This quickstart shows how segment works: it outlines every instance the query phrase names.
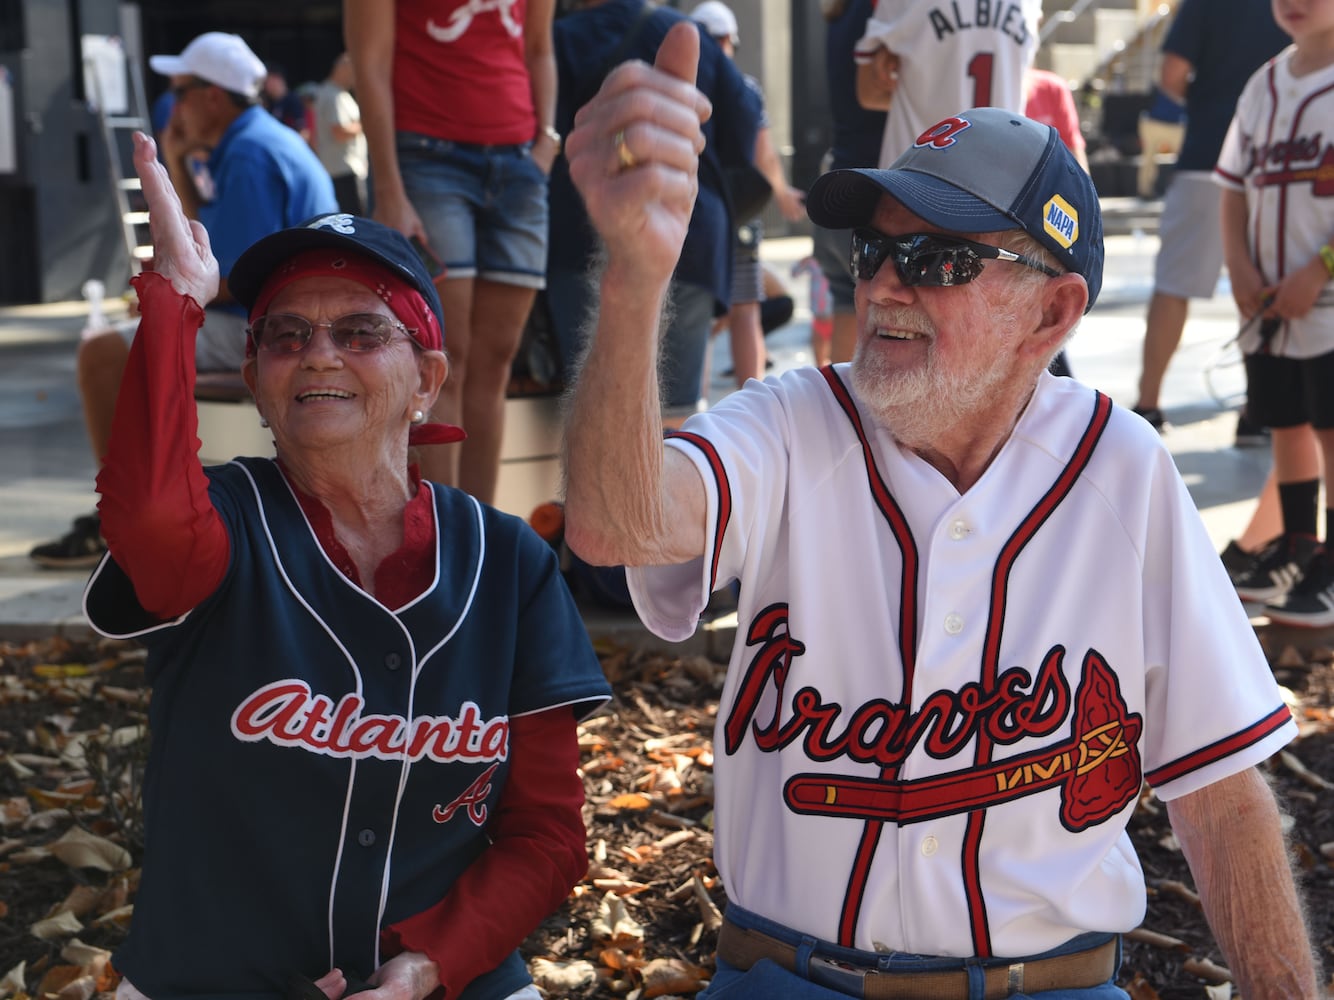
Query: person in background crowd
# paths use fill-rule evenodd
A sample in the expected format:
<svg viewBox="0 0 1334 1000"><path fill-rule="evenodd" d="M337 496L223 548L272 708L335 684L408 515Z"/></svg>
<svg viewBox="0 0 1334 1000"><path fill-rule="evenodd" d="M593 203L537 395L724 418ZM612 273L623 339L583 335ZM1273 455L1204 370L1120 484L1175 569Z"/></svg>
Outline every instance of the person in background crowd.
<svg viewBox="0 0 1334 1000"><path fill-rule="evenodd" d="M355 69L348 53L341 53L333 62L328 76L315 90L313 108L313 146L332 179L340 210L359 215L364 213L368 164L366 143L357 102L351 91L355 85Z"/></svg>
<svg viewBox="0 0 1334 1000"><path fill-rule="evenodd" d="M855 51L858 98L865 108L889 110L878 165L886 168L919 139L925 130L960 108L994 106L1022 112L1024 105L1024 77L1037 52L1043 0L1016 0L1005 7L1005 20L999 25L977 19L965 20L954 7L954 21L943 21L936 0L879 0Z"/></svg>
<svg viewBox="0 0 1334 1000"><path fill-rule="evenodd" d="M1244 325L1237 341L1245 362L1248 390L1247 408L1258 425L1272 429L1273 475L1283 533L1261 551L1250 570L1233 578L1239 596L1263 602L1266 615L1277 624L1316 627L1334 625L1334 502L1326 498L1323 546L1319 525L1323 474L1334 467L1334 292L1329 285L1334 276L1334 203L1321 191L1319 179L1329 148L1321 137L1334 133L1334 2L1297 10L1275 1L1272 11L1280 27L1291 35L1294 43L1262 66L1244 86L1214 171L1220 183L1223 249L1234 299ZM1280 123L1287 138L1280 144L1273 140Z"/></svg>
<svg viewBox="0 0 1334 1000"><path fill-rule="evenodd" d="M309 141L311 136L305 106L298 95L290 89L285 70L277 64L269 63L264 80L261 97L264 105L274 117Z"/></svg>
<svg viewBox="0 0 1334 1000"><path fill-rule="evenodd" d="M1185 134L1165 196L1159 227L1159 249L1155 264L1154 288L1147 311L1142 364L1134 410L1160 431L1167 421L1160 405L1161 384L1183 334L1191 298L1212 298L1225 262L1220 225L1220 193L1212 175L1228 126L1243 86L1256 69L1290 42L1274 19L1269 0L1181 0L1162 46L1157 88L1185 107ZM1236 440L1239 445L1266 444L1263 429L1250 422L1244 409L1239 413Z"/></svg>
<svg viewBox="0 0 1334 1000"><path fill-rule="evenodd" d="M495 498L511 368L537 291L544 286L547 257L548 175L562 139L554 126L556 75L551 29L555 0L481 4L467 0L344 0L344 36L355 67L357 95L368 145L373 216L418 242L422 252L444 264L438 283L450 338L453 375L436 405L436 418L463 426L469 435L460 447L424 449L420 457L426 478L459 486L486 502Z"/></svg>
<svg viewBox="0 0 1334 1000"><path fill-rule="evenodd" d="M678 424L701 406L708 343L715 318L727 313L731 299L733 220L729 215L726 172L751 164L762 114L761 98L717 45L706 39L701 50L697 85L713 104L713 115L704 128L709 142L699 176L699 191L690 220L686 249L677 264L671 291L673 305L663 339L661 366L663 413L670 424ZM685 16L670 8L632 0L585 0L555 22L554 39L560 76L557 125L572 128L578 110L595 94L608 72L625 61L651 59L670 28ZM552 173L548 301L565 368L573 372L582 350L582 334L586 318L597 311L596 290L589 278L598 256L596 235L570 177L565 157L559 158Z"/></svg>
<svg viewBox="0 0 1334 1000"><path fill-rule="evenodd" d="M1028 117L1056 128L1062 139L1086 173L1089 169L1085 143L1076 103L1069 84L1059 74L1030 66L1026 72L1024 85L1025 93L1024 114Z"/></svg>
<svg viewBox="0 0 1334 1000"><path fill-rule="evenodd" d="M853 50L864 33L874 5L873 0L822 0L822 11L826 25L825 59L832 125L832 142L819 167L822 174L830 170L876 166L885 129L886 112L862 107L857 96L857 70ZM854 307L854 284L846 266L846 250L852 233L814 228L814 255L828 283L832 312L829 340L813 335L812 348L817 365L851 360L856 341L856 323Z"/></svg>
<svg viewBox="0 0 1334 1000"><path fill-rule="evenodd" d="M766 365L761 309L764 293L760 248L764 233L763 220L757 217L736 220L732 265L732 288L727 318L735 384L743 385L747 378L763 378ZM753 158L756 167L769 183L774 203L785 219L793 223L805 218L802 192L789 184L781 160L773 142L759 82L743 73L744 80L760 100L761 114ZM723 51L727 58L734 61L740 41L738 25L734 12L720 0L705 0L690 12L690 16Z"/></svg>

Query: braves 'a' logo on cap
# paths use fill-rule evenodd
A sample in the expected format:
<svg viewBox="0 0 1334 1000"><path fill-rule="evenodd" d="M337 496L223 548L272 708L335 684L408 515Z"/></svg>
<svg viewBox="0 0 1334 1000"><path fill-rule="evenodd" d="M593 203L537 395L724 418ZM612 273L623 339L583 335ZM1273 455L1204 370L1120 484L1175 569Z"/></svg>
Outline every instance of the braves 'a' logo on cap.
<svg viewBox="0 0 1334 1000"><path fill-rule="evenodd" d="M344 235L354 235L356 231L353 222L354 217L350 214L344 213L322 216L310 223L307 227L312 229L327 228Z"/></svg>
<svg viewBox="0 0 1334 1000"><path fill-rule="evenodd" d="M1043 207L1043 227L1046 234L1067 250L1078 240L1079 226L1078 212L1072 205L1059 195L1053 195Z"/></svg>
<svg viewBox="0 0 1334 1000"><path fill-rule="evenodd" d="M971 123L965 119L956 116L944 119L923 132L914 142L914 148L923 148L944 149L953 145L957 140L957 136L962 132L971 127Z"/></svg>

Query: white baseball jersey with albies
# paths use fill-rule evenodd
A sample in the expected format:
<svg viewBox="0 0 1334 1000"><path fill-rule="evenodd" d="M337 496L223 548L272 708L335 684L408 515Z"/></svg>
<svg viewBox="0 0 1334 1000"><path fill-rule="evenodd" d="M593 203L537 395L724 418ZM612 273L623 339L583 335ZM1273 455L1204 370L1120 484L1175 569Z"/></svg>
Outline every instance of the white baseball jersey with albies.
<svg viewBox="0 0 1334 1000"><path fill-rule="evenodd" d="M947 117L973 107L994 106L1022 113L1024 106L1023 79L1038 47L1038 27L1042 12L1042 0L880 0L854 53L858 62L868 61L877 48L885 47L899 57L899 80L885 128L879 165L886 168L929 127Z"/></svg>
<svg viewBox="0 0 1334 1000"><path fill-rule="evenodd" d="M628 576L638 612L655 634L677 641L691 634L711 591L739 579L738 629L715 731L715 855L730 901L805 933L860 948L955 956L1018 956L1043 952L1084 931L1124 932L1138 925L1145 911L1144 878L1125 828L1145 779L1168 800L1258 763L1294 737L1295 725L1168 451L1148 425L1078 382L1046 375L1011 436L982 478L962 496L933 467L898 445L856 404L841 367L796 370L736 392L669 440L699 468L708 497L707 557L681 566L635 569Z"/></svg>
<svg viewBox="0 0 1334 1000"><path fill-rule="evenodd" d="M1334 238L1334 66L1298 77L1291 75L1291 60L1296 48L1290 47L1260 68L1249 80L1239 100L1214 175L1223 186L1246 192L1248 212L1248 242L1251 255L1269 284L1310 263L1322 245ZM1285 321L1269 347L1274 353L1297 358L1315 357L1334 350L1334 285L1326 284L1312 310L1305 316ZM1259 323L1248 326L1239 345L1249 354L1260 348Z"/></svg>

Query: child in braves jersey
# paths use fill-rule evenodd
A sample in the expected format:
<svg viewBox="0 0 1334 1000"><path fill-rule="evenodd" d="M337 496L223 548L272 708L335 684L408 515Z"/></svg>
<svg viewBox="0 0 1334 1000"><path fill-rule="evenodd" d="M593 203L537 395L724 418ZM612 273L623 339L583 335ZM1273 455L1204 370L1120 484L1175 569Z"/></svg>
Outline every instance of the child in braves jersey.
<svg viewBox="0 0 1334 1000"><path fill-rule="evenodd" d="M1240 341L1245 358L1251 418L1273 431L1272 443L1284 532L1235 583L1244 599L1263 601L1270 619L1290 625L1323 626L1334 624L1334 559L1318 542L1319 469L1334 467L1334 394L1327 392L1334 375L1334 249L1334 32L1334 0L1312 0L1300 13L1275 0L1272 11L1278 24L1295 42L1260 68L1246 83L1214 172L1221 186L1224 250L1234 298L1245 322ZM1325 511L1325 538L1334 524L1334 511Z"/></svg>

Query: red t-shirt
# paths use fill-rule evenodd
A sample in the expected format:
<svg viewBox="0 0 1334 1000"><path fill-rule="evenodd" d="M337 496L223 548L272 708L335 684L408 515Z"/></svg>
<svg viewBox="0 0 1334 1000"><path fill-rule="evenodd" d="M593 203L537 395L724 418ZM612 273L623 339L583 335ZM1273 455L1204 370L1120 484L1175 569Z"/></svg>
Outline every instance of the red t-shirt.
<svg viewBox="0 0 1334 1000"><path fill-rule="evenodd" d="M397 0L395 14L395 45L393 84L396 129L459 142L489 145L524 143L533 139L538 127L525 58L524 22L527 0Z"/></svg>
<svg viewBox="0 0 1334 1000"><path fill-rule="evenodd" d="M1024 112L1025 116L1056 128L1063 142L1072 152L1077 153L1085 149L1085 140L1081 131L1077 106L1069 86L1065 80L1057 74L1049 71L1029 68L1026 80L1027 97Z"/></svg>

